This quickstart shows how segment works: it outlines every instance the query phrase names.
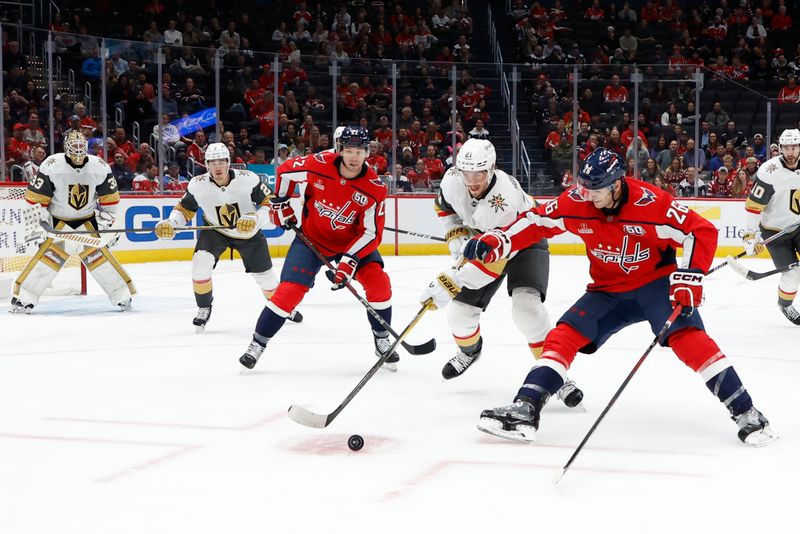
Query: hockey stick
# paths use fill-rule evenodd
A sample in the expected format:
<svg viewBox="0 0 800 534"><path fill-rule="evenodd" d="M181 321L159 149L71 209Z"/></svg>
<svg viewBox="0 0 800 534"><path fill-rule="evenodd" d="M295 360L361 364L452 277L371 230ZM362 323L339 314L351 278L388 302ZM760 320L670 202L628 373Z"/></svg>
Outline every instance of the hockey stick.
<svg viewBox="0 0 800 534"><path fill-rule="evenodd" d="M421 233L388 227L385 227L384 230L387 231L400 233L423 238L435 241L446 242L446 239L439 237Z"/></svg>
<svg viewBox="0 0 800 534"><path fill-rule="evenodd" d="M400 340L400 336L358 292L348 281L344 285L358 300L367 310L370 315L374 318L391 334L396 338ZM289 226L301 240L312 252L332 273L336 273L336 268L332 264L316 247L303 232L301 228L298 228L294 223ZM402 341L402 345L406 351L413 355L421 355L430 353L434 351L436 347L436 340L433 338L422 344L418 345L413 345Z"/></svg>
<svg viewBox="0 0 800 534"><path fill-rule="evenodd" d="M726 260L729 266L738 274L749 280L758 280L775 274L782 273L800 266L800 261L796 261L785 266L764 272L756 272L748 269L734 258L729 255Z"/></svg>
<svg viewBox="0 0 800 534"><path fill-rule="evenodd" d="M352 400L363 387L377 372L407 335L419 321L424 314L429 308L432 301L427 300L411 321L397 338L388 350L375 363L361 380L345 398L334 411L328 414L318 414L298 405L291 405L288 412L289 417L294 421L305 426L316 428L325 428L333 421Z"/></svg>
<svg viewBox="0 0 800 534"><path fill-rule="evenodd" d="M130 228L114 229L82 230L56 230L48 221L41 220L39 223L49 238L62 239L79 243L95 248L100 248L106 245L114 239L121 233L155 232L155 228ZM186 226L184 227L176 228L176 231L188 230L215 229L233 229L235 226ZM101 238L91 234L105 234Z"/></svg>
<svg viewBox="0 0 800 534"><path fill-rule="evenodd" d="M616 401L651 351L662 339L682 310L682 306L678 305L674 309L654 339L627 376L583 439L565 465L560 473L558 473L554 480L554 484L558 484L564 476L571 465L605 416Z"/></svg>
<svg viewBox="0 0 800 534"><path fill-rule="evenodd" d="M800 220L786 227L777 233L763 241L761 244L765 245L787 234L792 232L800 226ZM728 256L725 261L709 270L706 275L709 275L725 266L730 264L730 259L739 259L747 255L747 251L743 251L735 256ZM770 274L774 274L781 271L776 271Z"/></svg>

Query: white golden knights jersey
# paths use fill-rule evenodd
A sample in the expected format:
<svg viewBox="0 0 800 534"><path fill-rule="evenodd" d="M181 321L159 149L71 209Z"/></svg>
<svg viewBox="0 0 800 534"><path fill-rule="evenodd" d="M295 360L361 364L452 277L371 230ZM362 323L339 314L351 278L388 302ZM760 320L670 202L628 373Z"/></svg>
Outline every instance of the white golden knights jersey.
<svg viewBox="0 0 800 534"><path fill-rule="evenodd" d="M794 170L787 168L781 155L768 160L758 168L754 184L746 201L745 208L748 213L748 228L754 230L758 229L759 221L763 228L779 231L792 224L800 221L800 165Z"/></svg>
<svg viewBox="0 0 800 534"><path fill-rule="evenodd" d="M90 154L81 166L74 166L67 161L64 153L57 153L50 156L43 161L36 176L29 184L25 196L26 201L32 204L40 204L47 209L55 219L67 221L83 220L93 217L96 208L106 212L115 213L116 207L120 200L117 184L109 166L104 160Z"/></svg>
<svg viewBox="0 0 800 534"><path fill-rule="evenodd" d="M458 170L451 167L445 174L440 185L441 190L435 202L435 209L446 231L457 225L464 225L479 232L507 226L513 222L519 214L528 210L534 206L534 200L523 191L517 180L501 170L496 170L487 191L479 198L473 198L459 176Z"/></svg>
<svg viewBox="0 0 800 534"><path fill-rule="evenodd" d="M255 173L247 170L229 169L230 182L225 186L219 186L212 179L208 172L191 178L186 192L170 215L170 219L178 226L183 226L193 218L198 209L202 209L205 222L210 225L219 226L235 226L240 217L247 214L254 214L261 208L269 205L270 190L263 184ZM257 224L253 231L246 233L239 232L235 228L216 230L224 235L239 239L249 239L262 229Z"/></svg>

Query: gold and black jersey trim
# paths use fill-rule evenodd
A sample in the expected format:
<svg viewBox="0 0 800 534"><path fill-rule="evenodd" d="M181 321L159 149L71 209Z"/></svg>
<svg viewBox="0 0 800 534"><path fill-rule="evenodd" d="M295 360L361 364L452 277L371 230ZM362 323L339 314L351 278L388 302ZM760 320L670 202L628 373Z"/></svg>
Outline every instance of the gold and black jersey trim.
<svg viewBox="0 0 800 534"><path fill-rule="evenodd" d="M193 211L187 208L180 203L173 208L178 211L185 217L187 221L191 221L194 218L196 211Z"/></svg>
<svg viewBox="0 0 800 534"><path fill-rule="evenodd" d="M49 205L52 197L34 191L28 188L25 193L25 199L28 203L35 204L40 204L45 207Z"/></svg>
<svg viewBox="0 0 800 534"><path fill-rule="evenodd" d="M111 205L118 204L121 198L119 192L115 191L109 194L103 195L98 197L98 202L102 205Z"/></svg>

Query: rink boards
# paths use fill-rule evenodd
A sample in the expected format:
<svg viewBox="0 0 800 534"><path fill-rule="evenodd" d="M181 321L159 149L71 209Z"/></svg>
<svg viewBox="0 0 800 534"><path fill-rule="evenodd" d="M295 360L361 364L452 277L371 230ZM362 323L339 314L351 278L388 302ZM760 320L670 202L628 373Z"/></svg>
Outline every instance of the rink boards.
<svg viewBox="0 0 800 534"><path fill-rule="evenodd" d="M171 241L158 240L154 234L124 234L114 248L114 255L124 262L166 261L190 259L197 232L178 232L175 239ZM743 200L707 199L681 201L712 222L719 229L719 243L717 255L722 257L741 252L741 235L745 229L746 215ZM434 195L417 195L413 196L394 196L387 199L385 208L387 228L394 228L442 237L443 232L433 208ZM124 218L125 227L153 227L160 220L168 216L177 200L175 196L132 196L123 196L118 212L119 216ZM380 251L386 255L413 255L447 253L446 244L385 230ZM550 240L550 251L555 254L584 254L585 250L578 237L571 234L563 234ZM271 253L275 258L284 256L292 238L291 232L287 233L279 228L266 228L264 232L270 244ZM301 210L300 199L293 199L297 212ZM201 211L192 223L202 224Z"/></svg>

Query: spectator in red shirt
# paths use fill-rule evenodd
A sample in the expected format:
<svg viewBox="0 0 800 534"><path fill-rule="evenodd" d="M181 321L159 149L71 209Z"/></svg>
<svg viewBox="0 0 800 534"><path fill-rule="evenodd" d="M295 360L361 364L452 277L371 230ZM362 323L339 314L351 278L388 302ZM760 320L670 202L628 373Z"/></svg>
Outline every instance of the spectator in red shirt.
<svg viewBox="0 0 800 534"><path fill-rule="evenodd" d="M198 130L194 136L194 141L189 146L187 153L188 157L192 157L198 163L204 165L204 155L207 144L207 140L205 132L202 130Z"/></svg>
<svg viewBox="0 0 800 534"><path fill-rule="evenodd" d="M388 170L388 162L385 157L381 154L382 150L382 146L380 142L373 140L369 142L369 155L366 160L367 165L373 168L378 175L385 175Z"/></svg>
<svg viewBox="0 0 800 534"><path fill-rule="evenodd" d="M788 84L780 89L778 96L778 101L780 104L791 103L795 104L800 103L800 87L796 83L795 75L789 75L787 78Z"/></svg>
<svg viewBox="0 0 800 534"><path fill-rule="evenodd" d="M602 21L605 17L605 11L601 8L599 0L594 0L591 6L585 12L584 18L593 21L597 22Z"/></svg>
<svg viewBox="0 0 800 534"><path fill-rule="evenodd" d="M137 150L131 141L127 139L124 127L117 127L114 131L114 140L116 144L118 150L122 150L126 155L126 157L131 155Z"/></svg>
<svg viewBox="0 0 800 534"><path fill-rule="evenodd" d="M433 145L427 145L425 156L419 161L422 161L426 170L429 174L432 180L441 180L445 171L443 162L438 156L436 147Z"/></svg>
<svg viewBox="0 0 800 534"><path fill-rule="evenodd" d="M731 198L732 194L732 182L729 178L730 170L726 167L722 165L714 174L714 178L711 185L711 192L710 196L721 198Z"/></svg>
<svg viewBox="0 0 800 534"><path fill-rule="evenodd" d="M299 60L292 60L288 69L286 69L281 73L279 81L279 87L282 95L287 89L297 89L302 83L307 81L308 77L307 73L300 65Z"/></svg>
<svg viewBox="0 0 800 534"><path fill-rule="evenodd" d="M133 190L136 191L146 193L154 192L159 190L158 175L158 166L154 162L141 173L133 177Z"/></svg>
<svg viewBox="0 0 800 534"><path fill-rule="evenodd" d="M562 136L567 134L565 130L565 120L559 120L555 129L550 132L547 136L544 142L544 150L550 150L557 145L560 141Z"/></svg>
<svg viewBox="0 0 800 534"><path fill-rule="evenodd" d="M152 164L154 160L150 151L150 147L148 143L141 143L137 151L127 157L126 166L134 172L141 172Z"/></svg>
<svg viewBox="0 0 800 534"><path fill-rule="evenodd" d="M771 30L776 31L784 31L788 30L792 27L793 21L791 17L786 14L787 9L785 5L780 5L778 9L778 13L773 16L771 20Z"/></svg>
<svg viewBox="0 0 800 534"><path fill-rule="evenodd" d="M384 115L379 118L379 128L374 131L373 136L383 147L384 151L390 150L392 145L392 131L390 127L388 117Z"/></svg>
<svg viewBox="0 0 800 534"><path fill-rule="evenodd" d="M424 162L420 159L416 163L414 167L405 173L408 178L411 182L415 190L432 190L431 178L430 175L425 168Z"/></svg>
<svg viewBox="0 0 800 534"><path fill-rule="evenodd" d="M312 14L307 10L307 6L306 2L301 2L298 8L293 15L293 19L297 22L301 22L304 24L309 24L312 20Z"/></svg>
<svg viewBox="0 0 800 534"><path fill-rule="evenodd" d="M624 162L626 153L625 146L621 143L620 134L619 130L615 127L611 129L605 143L605 148L613 151L620 155Z"/></svg>
<svg viewBox="0 0 800 534"><path fill-rule="evenodd" d="M732 79L736 81L749 81L750 70L748 64L743 64L738 56L734 56L732 60L732 64L728 71L728 76Z"/></svg>
<svg viewBox="0 0 800 534"><path fill-rule="evenodd" d="M438 131L435 121L431 121L426 124L426 129L420 137L420 142L421 146L433 145L436 147L441 147L444 142L444 137L442 133Z"/></svg>
<svg viewBox="0 0 800 534"><path fill-rule="evenodd" d="M713 20L712 24L708 27L707 31L709 39L713 41L720 41L724 40L727 35L728 28L722 21L721 17L718 15L716 15Z"/></svg>
<svg viewBox="0 0 800 534"><path fill-rule="evenodd" d="M250 117L255 120L259 120L263 116L273 111L274 104L272 91L266 91L261 94L261 98L252 105L249 110Z"/></svg>
<svg viewBox="0 0 800 534"><path fill-rule="evenodd" d="M21 165L30 159L30 155L31 147L28 143L24 141L24 135L28 125L21 123L16 123L13 128L13 137L9 140L6 152L6 164L10 165L14 164Z"/></svg>
<svg viewBox="0 0 800 534"><path fill-rule="evenodd" d="M164 177L164 189L167 191L185 191L188 186L188 179L180 174L180 167L177 162L173 162L169 165L168 172Z"/></svg>
<svg viewBox="0 0 800 534"><path fill-rule="evenodd" d="M265 91L259 84L259 81L256 79L252 79L249 87L244 93L244 102L248 109L255 105L261 98L261 97Z"/></svg>
<svg viewBox="0 0 800 534"><path fill-rule="evenodd" d="M646 4L642 8L640 18L649 22L656 22L659 18L659 10L654 4L652 0L647 0Z"/></svg>
<svg viewBox="0 0 800 534"><path fill-rule="evenodd" d="M626 88L620 84L620 77L615 74L612 78L611 84L604 89L603 94L604 101L608 103L624 103L628 101L629 94L627 88Z"/></svg>

